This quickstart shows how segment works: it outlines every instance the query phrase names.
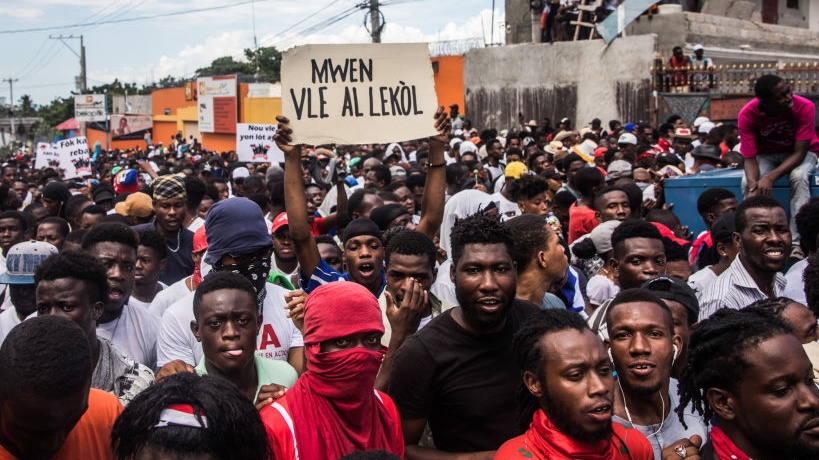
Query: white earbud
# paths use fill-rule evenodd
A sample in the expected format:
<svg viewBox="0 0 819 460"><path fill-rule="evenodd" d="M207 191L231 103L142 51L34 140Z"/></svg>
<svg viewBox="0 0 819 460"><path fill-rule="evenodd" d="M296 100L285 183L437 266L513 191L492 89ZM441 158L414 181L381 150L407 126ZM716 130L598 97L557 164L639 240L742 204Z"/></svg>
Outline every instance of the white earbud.
<svg viewBox="0 0 819 460"><path fill-rule="evenodd" d="M607 351L609 357L613 364L613 358L612 353L610 347Z"/></svg>
<svg viewBox="0 0 819 460"><path fill-rule="evenodd" d="M674 354L673 355L672 361L672 365L674 364L677 358L679 353L679 349L677 345L673 345Z"/></svg>

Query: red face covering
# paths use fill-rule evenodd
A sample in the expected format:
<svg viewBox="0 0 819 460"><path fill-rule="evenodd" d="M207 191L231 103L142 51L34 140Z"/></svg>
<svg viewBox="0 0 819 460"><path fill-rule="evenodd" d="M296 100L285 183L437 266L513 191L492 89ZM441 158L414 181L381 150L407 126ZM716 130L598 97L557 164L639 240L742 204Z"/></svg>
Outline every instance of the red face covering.
<svg viewBox="0 0 819 460"><path fill-rule="evenodd" d="M386 350L375 351L357 347L340 351L320 352L322 342L360 333L384 330L381 313L377 300L367 289L357 283L339 281L320 286L309 295L305 304L305 328L304 339L308 370L287 393L286 398L293 420L297 447L300 459L306 460L338 458L358 450L383 450L399 454L403 452L402 440L393 438L400 420L395 420L376 396L374 383Z"/></svg>

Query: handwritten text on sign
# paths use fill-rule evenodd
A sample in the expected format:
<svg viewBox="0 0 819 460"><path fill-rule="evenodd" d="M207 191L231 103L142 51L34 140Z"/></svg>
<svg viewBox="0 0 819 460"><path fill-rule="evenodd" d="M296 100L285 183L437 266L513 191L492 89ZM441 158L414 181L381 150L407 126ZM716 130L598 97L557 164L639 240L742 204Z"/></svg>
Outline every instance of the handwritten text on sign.
<svg viewBox="0 0 819 460"><path fill-rule="evenodd" d="M38 143L35 158L35 169L49 168L48 167L56 169L60 167L60 161L59 154L53 144L42 142Z"/></svg>
<svg viewBox="0 0 819 460"><path fill-rule="evenodd" d="M67 179L91 175L91 163L86 137L75 137L75 138L59 140L56 144L56 148L60 158L60 166L64 171L64 177Z"/></svg>
<svg viewBox="0 0 819 460"><path fill-rule="evenodd" d="M283 111L292 121L295 142L311 144L336 143L384 143L425 137L434 134L433 117L437 103L427 44L370 44L366 45L311 45L295 48L285 54L282 61Z"/></svg>
<svg viewBox="0 0 819 460"><path fill-rule="evenodd" d="M273 163L284 162L284 153L277 147L273 138L276 132L277 125L253 124L238 123L236 129L237 136L236 141L236 150L239 162L271 162Z"/></svg>

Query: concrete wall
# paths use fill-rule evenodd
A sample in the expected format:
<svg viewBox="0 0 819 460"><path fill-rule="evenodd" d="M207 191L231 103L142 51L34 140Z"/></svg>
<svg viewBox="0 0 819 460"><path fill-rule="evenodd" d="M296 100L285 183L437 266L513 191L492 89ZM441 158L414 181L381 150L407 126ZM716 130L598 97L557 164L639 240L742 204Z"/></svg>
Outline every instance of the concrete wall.
<svg viewBox="0 0 819 460"><path fill-rule="evenodd" d="M706 55L723 58L730 61L767 60L804 60L812 57L819 58L819 31L780 25L765 24L758 21L687 12L655 15L650 19L642 17L627 28L627 35L657 34L657 50L664 56L669 57L674 46L680 45L689 49L695 44L702 44L706 50Z"/></svg>
<svg viewBox="0 0 819 460"><path fill-rule="evenodd" d="M546 117L554 121L566 116L574 120L575 126L584 126L597 116L606 123L613 118L632 121L648 119L650 71L654 56L655 36L643 35L615 40L607 50L602 40L563 42L552 44L527 44L472 50L464 56L464 85L466 93L466 114L476 127L516 128L519 111L528 120L533 118L539 121Z"/></svg>
<svg viewBox="0 0 819 460"><path fill-rule="evenodd" d="M531 10L529 6L529 0L505 0L505 13L506 31L505 44L532 43L532 19Z"/></svg>

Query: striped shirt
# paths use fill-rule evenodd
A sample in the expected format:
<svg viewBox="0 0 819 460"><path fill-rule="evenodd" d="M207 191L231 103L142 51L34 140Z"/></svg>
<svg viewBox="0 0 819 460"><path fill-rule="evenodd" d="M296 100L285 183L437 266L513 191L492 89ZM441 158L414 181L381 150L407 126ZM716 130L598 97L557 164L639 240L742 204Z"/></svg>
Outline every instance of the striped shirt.
<svg viewBox="0 0 819 460"><path fill-rule="evenodd" d="M741 254L736 257L727 270L720 275L702 294L700 298L700 304L699 321L708 318L718 310L723 308L742 309L754 302L768 297L757 285L742 263ZM781 295L787 284L785 276L777 271L773 286L774 297Z"/></svg>
<svg viewBox="0 0 819 460"><path fill-rule="evenodd" d="M308 294L318 287L329 282L344 281L350 281L349 277L349 273L340 273L334 269L325 261L321 259L318 265L309 278L305 278L304 273L299 270L299 279L300 287ZM384 268L382 267L381 271L382 281L382 285L377 294L380 296L386 286L386 281Z"/></svg>

